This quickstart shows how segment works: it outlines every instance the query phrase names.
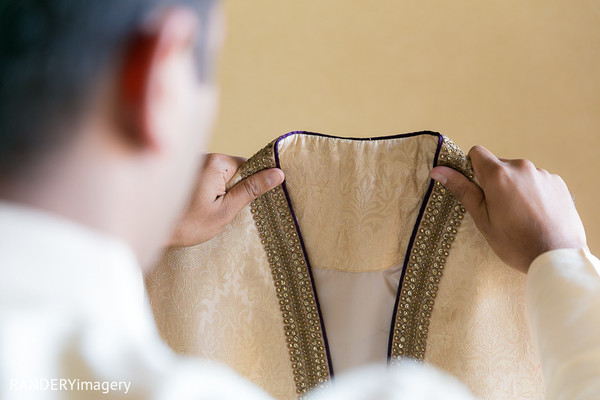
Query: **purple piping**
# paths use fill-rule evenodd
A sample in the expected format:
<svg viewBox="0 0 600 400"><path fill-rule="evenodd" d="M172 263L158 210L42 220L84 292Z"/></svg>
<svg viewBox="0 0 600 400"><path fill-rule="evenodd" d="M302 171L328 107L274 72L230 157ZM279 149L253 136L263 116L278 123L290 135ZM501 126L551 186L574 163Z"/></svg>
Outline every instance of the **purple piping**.
<svg viewBox="0 0 600 400"><path fill-rule="evenodd" d="M292 206L291 200L285 180L282 185L282 186L294 223L300 242L302 250L306 263L316 304L317 312L322 330L330 377L333 378L334 375L331 357L324 322L322 316L314 279L313 277L312 270L306 249L296 216ZM278 138L274 146L274 151L276 167L280 169L279 150L279 142L285 138L293 134L299 133L301 132L291 132Z"/></svg>
<svg viewBox="0 0 600 400"><path fill-rule="evenodd" d="M388 363L391 357L394 329L397 313L397 308L399 303L401 290L410 256L411 251L422 219L428 202L434 187L435 181L430 178L430 183L421 207L408 245L402 269L402 273L399 282L396 299L394 306L393 314L391 324L388 346ZM439 156L443 142L443 136L439 134L438 144L434 158L433 167L437 167Z"/></svg>
<svg viewBox="0 0 600 400"><path fill-rule="evenodd" d="M369 138L355 138L339 137L331 135L302 131L292 131L281 136L277 139L274 145L274 154L276 167L280 169L279 148L280 141L290 136L298 134L330 138L351 140L356 141L375 141L399 138L405 138L423 135L438 136L438 144L434 159L434 166L436 166L443 141L443 136L436 132L428 131L424 131ZM306 262L316 303L317 311L321 326L329 368L330 376L334 376L333 368L328 343L324 322L322 316L311 266L297 219L292 205L290 196L285 181L283 181L282 186L295 226ZM390 338L388 346L388 360L391 356L391 347L393 331L396 315L397 306L399 301L401 286L407 266L408 258L411 249L413 245L417 230L424 213L425 208L431 194L433 187L434 181L431 180L410 239L403 267L401 279L399 283L390 332Z"/></svg>
<svg viewBox="0 0 600 400"><path fill-rule="evenodd" d="M330 138L357 141L375 141L391 139L400 138L405 138L423 135L425 134L439 137L441 141L442 135L436 132L430 131L422 131L410 133L390 135L386 136L361 138L353 137L342 137L331 135L325 134L306 131L292 131L281 136L276 140L276 145L282 140L292 135L301 134L309 136L313 136Z"/></svg>

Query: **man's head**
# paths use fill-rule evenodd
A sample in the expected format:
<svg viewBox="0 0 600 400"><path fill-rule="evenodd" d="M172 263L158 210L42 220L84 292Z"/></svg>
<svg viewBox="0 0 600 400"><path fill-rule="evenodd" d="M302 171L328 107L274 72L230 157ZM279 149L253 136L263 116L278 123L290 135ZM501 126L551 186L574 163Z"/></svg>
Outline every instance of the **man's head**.
<svg viewBox="0 0 600 400"><path fill-rule="evenodd" d="M189 192L215 112L216 92L213 82L213 65L219 26L213 0L0 0L0 196L46 208L123 238L131 243L144 262L148 255L141 248L156 248L166 234L165 230L175 219Z"/></svg>

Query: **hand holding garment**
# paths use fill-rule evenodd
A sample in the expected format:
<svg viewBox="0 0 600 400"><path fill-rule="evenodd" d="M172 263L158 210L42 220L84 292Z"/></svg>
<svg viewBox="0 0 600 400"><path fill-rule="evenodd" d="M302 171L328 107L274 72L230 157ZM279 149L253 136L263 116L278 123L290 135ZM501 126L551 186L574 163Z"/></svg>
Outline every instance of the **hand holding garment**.
<svg viewBox="0 0 600 400"><path fill-rule="evenodd" d="M287 174L284 184L262 196L241 212L224 233L203 245L171 249L146 283L161 335L176 351L221 360L278 398L292 399L316 386L326 386L333 375L366 364L392 364L404 358L423 360L451 373L466 384L474 394L484 399L541 399L543 395L539 363L533 351L525 317L525 276L504 265L493 253L464 209L442 185L431 180L428 172L436 165L450 165L472 178L471 166L463 152L446 137L430 131L372 139L348 139L295 131L271 142L240 168L238 180L264 168L279 167Z"/></svg>

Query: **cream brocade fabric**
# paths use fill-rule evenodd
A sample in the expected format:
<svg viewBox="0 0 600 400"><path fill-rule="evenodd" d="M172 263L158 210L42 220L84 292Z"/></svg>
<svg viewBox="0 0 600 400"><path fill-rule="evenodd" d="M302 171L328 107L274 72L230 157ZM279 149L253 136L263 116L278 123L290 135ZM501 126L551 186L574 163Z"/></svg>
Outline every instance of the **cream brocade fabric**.
<svg viewBox="0 0 600 400"><path fill-rule="evenodd" d="M285 191L281 186L246 207L222 234L203 245L169 250L158 269L146 280L149 294L161 335L176 351L223 361L279 399L292 399L316 385L326 384L331 375L368 363L381 363L407 356L423 359L457 376L478 396L484 399L542 399L541 376L526 326L524 306L525 277L503 265L493 253L468 216L447 190L429 179L429 170L435 165L452 165L468 175L470 167L463 153L446 138L430 132L369 140L343 139L305 133L286 134L263 149L241 168L238 180L258 170L277 165L286 173ZM395 304L401 279L401 291Z"/></svg>

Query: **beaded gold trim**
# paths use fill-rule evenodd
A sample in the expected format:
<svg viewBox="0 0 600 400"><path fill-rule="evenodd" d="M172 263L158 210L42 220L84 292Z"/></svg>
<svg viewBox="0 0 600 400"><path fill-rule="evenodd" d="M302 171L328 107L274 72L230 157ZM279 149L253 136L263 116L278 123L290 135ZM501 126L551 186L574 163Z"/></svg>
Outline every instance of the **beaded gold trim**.
<svg viewBox="0 0 600 400"><path fill-rule="evenodd" d="M301 396L314 387L324 386L329 379L329 366L316 298L307 264L292 214L287 202L282 185L259 197L251 203L251 211L263 246L267 255L283 319L285 335L297 393ZM242 179L263 169L275 167L274 150L275 141L266 146L242 166L240 172Z"/></svg>
<svg viewBox="0 0 600 400"><path fill-rule="evenodd" d="M319 312L307 264L296 227L283 188L279 186L252 202L251 211L270 265L283 319L285 334L297 392L301 396L314 387L324 385L329 379L329 367ZM408 357L423 360L425 353L429 323L444 266L457 231L462 221L465 210L448 190L436 182L427 203L413 244L409 251L410 257L400 290L400 295L394 322L390 356L392 363L401 358ZM453 167L472 179L473 173L470 162L463 152L448 138L444 137L437 164ZM273 141L244 164L239 171L241 180L260 170L275 167L274 147L278 141Z"/></svg>
<svg viewBox="0 0 600 400"><path fill-rule="evenodd" d="M465 210L462 206L446 188L438 182L435 182L419 226L410 252L408 264L405 272L395 316L391 347L391 363L406 357L422 360L425 356L427 335L432 311L446 260L458 229L461 224ZM460 171L473 180L473 171L469 160L458 146L444 136L438 164L452 167Z"/></svg>

